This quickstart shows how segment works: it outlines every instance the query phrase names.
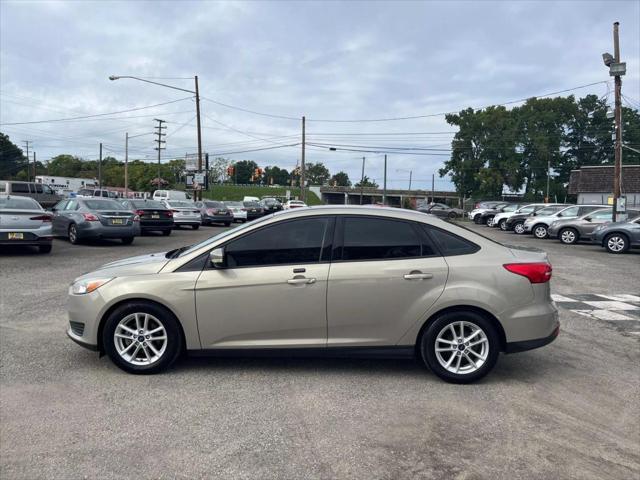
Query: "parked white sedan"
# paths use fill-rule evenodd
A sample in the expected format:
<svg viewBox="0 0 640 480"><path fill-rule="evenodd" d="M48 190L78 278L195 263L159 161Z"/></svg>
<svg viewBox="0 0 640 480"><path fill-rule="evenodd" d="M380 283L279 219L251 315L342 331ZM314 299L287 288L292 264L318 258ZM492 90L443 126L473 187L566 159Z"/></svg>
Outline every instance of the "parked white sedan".
<svg viewBox="0 0 640 480"><path fill-rule="evenodd" d="M307 207L307 204L302 201L298 200L290 200L284 204L284 209L287 210L298 208Z"/></svg>
<svg viewBox="0 0 640 480"><path fill-rule="evenodd" d="M200 226L202 222L201 212L200 211L193 202L186 200L172 200L166 201L162 202L169 208L170 208L173 214L174 226L179 229L183 225L188 225L192 227L192 229L197 230Z"/></svg>
<svg viewBox="0 0 640 480"><path fill-rule="evenodd" d="M237 201L228 201L224 202L226 207L232 212L233 216L233 222L240 222L245 223L248 217L247 212L247 208L245 207L243 202Z"/></svg>
<svg viewBox="0 0 640 480"><path fill-rule="evenodd" d="M41 253L49 253L52 249L52 216L42 208L38 202L28 197L3 195L0 198L0 245L14 245L37 246Z"/></svg>

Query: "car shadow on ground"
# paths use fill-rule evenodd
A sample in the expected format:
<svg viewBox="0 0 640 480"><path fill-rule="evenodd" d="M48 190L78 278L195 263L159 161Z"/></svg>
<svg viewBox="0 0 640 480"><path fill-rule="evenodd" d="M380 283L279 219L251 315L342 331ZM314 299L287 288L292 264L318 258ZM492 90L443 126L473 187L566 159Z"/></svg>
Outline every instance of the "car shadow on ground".
<svg viewBox="0 0 640 480"><path fill-rule="evenodd" d="M13 246L10 245L6 246L0 246L0 257L5 256L19 256L46 255L44 254L40 254L37 246L23 246L15 245Z"/></svg>

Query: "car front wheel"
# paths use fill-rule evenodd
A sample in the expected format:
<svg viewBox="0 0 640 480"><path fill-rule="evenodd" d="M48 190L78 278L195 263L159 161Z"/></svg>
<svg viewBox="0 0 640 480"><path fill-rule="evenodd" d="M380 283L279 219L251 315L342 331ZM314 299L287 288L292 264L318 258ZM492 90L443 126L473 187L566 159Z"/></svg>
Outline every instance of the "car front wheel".
<svg viewBox="0 0 640 480"><path fill-rule="evenodd" d="M454 383L471 383L483 377L493 369L498 358L500 347L499 337L493 324L481 315L470 311L457 311L440 315L430 324L421 337L420 350L423 361L438 376L446 381Z"/></svg>
<svg viewBox="0 0 640 480"><path fill-rule="evenodd" d="M615 233L607 236L604 243L605 247L609 253L619 254L626 252L629 248L629 240L624 234Z"/></svg>
<svg viewBox="0 0 640 480"><path fill-rule="evenodd" d="M525 230L523 222L519 222L514 225L514 232L517 234L524 234L525 232Z"/></svg>
<svg viewBox="0 0 640 480"><path fill-rule="evenodd" d="M577 243L579 237L577 231L571 228L566 228L559 231L558 237L562 243L570 245Z"/></svg>
<svg viewBox="0 0 640 480"><path fill-rule="evenodd" d="M77 227L75 223L74 223L69 226L68 233L69 242L74 245L78 244L79 243L79 239L77 229Z"/></svg>
<svg viewBox="0 0 640 480"><path fill-rule="evenodd" d="M548 234L546 225L536 225L533 229L534 236L539 239L543 239L547 238Z"/></svg>
<svg viewBox="0 0 640 480"><path fill-rule="evenodd" d="M151 374L160 372L168 368L177 358L182 350L182 335L176 319L170 312L157 304L144 302L130 302L116 308L108 317L103 332L103 345L106 352L113 362L120 368L130 373L139 374Z"/></svg>

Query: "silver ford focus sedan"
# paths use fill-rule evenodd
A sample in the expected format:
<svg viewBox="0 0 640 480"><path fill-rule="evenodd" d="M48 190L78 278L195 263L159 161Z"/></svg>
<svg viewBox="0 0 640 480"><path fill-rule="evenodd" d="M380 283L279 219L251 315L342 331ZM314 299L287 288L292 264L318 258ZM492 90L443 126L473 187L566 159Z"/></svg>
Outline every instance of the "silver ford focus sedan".
<svg viewBox="0 0 640 480"><path fill-rule="evenodd" d="M494 367L500 352L516 352L540 347L553 341L559 333L558 312L550 297L551 267L545 253L504 246L451 223L417 212L388 208L327 206L279 212L222 233L195 245L110 263L73 281L69 289L69 337L81 345L107 354L116 365L130 373L156 373L169 367L182 352L222 355L278 354L408 356L421 358L436 375L450 382L467 383L483 377Z"/></svg>

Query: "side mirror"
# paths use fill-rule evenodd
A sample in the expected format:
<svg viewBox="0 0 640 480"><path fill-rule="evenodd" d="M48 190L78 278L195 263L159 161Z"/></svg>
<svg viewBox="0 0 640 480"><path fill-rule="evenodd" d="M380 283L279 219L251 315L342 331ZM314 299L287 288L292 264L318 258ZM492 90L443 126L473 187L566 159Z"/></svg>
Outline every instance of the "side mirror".
<svg viewBox="0 0 640 480"><path fill-rule="evenodd" d="M592 221L592 217L588 216L587 218L586 216L584 220L590 222Z"/></svg>
<svg viewBox="0 0 640 480"><path fill-rule="evenodd" d="M223 247L221 248L217 248L211 251L209 255L210 257L210 261L211 265L215 268L226 268L225 252Z"/></svg>

